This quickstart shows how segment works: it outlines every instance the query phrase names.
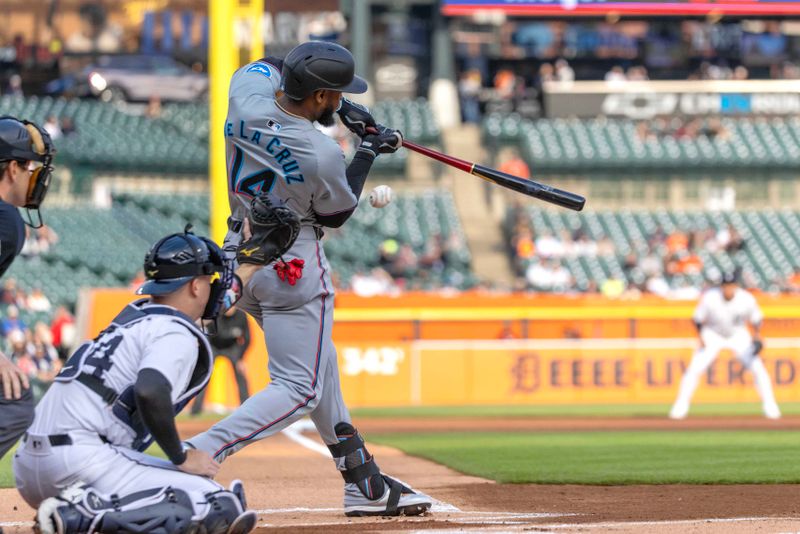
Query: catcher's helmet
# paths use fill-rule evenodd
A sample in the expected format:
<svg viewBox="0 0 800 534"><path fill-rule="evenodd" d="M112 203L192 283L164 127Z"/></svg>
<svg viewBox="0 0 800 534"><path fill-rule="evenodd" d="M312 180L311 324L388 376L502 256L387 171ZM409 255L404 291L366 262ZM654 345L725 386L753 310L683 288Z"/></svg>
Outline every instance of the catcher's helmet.
<svg viewBox="0 0 800 534"><path fill-rule="evenodd" d="M38 210L46 195L53 170L52 161L56 151L49 135L45 130L32 122L9 116L0 116L0 162L13 160L26 162L33 161L42 164L34 170L30 180L24 207L37 213L38 217L38 223L33 223L33 218L30 214L27 223L31 226L37 228L43 226Z"/></svg>
<svg viewBox="0 0 800 534"><path fill-rule="evenodd" d="M290 97L297 100L301 100L307 97L317 90L326 89L357 94L367 92L367 82L355 74L355 63L352 54L345 48L335 43L316 41L310 41L299 45L290 51L284 60L282 71L282 90Z"/></svg>
<svg viewBox="0 0 800 534"><path fill-rule="evenodd" d="M170 294L198 276L219 274L212 284L208 302L202 316L203 319L215 319L221 310L227 298L230 307L239 297L232 298L226 293L233 287L237 287L232 262L228 260L219 246L208 238L197 236L190 232L191 225L187 225L184 233L172 234L163 238L154 244L145 256L144 270L147 281L135 292L140 295L158 296Z"/></svg>

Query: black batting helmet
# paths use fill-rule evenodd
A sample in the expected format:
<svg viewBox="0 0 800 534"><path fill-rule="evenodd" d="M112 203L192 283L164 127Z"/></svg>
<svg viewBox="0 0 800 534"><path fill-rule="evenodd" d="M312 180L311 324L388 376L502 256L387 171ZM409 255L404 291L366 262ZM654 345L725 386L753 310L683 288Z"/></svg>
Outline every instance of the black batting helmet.
<svg viewBox="0 0 800 534"><path fill-rule="evenodd" d="M232 262L228 260L219 246L208 238L197 236L190 231L192 225L188 225L183 233L172 234L163 238L154 244L145 256L144 270L147 281L135 292L140 295L162 296L175 292L197 276L218 275L213 281L207 305L202 315L202 319L215 319L224 306L227 297L231 306L239 296L232 298L227 293L231 288L240 286L236 282Z"/></svg>
<svg viewBox="0 0 800 534"><path fill-rule="evenodd" d="M301 100L309 96L316 90L325 89L357 94L366 92L368 87L366 81L355 74L355 62L351 53L345 48L335 43L316 41L310 41L299 45L290 51L284 60L282 71L282 90L290 97L297 100Z"/></svg>

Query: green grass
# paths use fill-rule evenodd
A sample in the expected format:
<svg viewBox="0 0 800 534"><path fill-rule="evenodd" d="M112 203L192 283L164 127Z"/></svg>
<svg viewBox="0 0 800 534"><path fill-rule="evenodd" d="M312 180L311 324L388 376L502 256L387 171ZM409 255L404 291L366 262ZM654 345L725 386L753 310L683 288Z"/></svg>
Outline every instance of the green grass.
<svg viewBox="0 0 800 534"><path fill-rule="evenodd" d="M671 407L666 404L652 404L636 405L616 404L612 405L600 404L590 405L535 405L459 406L408 407L394 408L360 408L352 410L352 416L359 418L381 418L396 417L427 418L456 417L665 417ZM691 415L708 416L762 415L760 403L736 403L734 404L692 404ZM780 407L784 415L800 415L800 403L781 403Z"/></svg>
<svg viewBox="0 0 800 534"><path fill-rule="evenodd" d="M0 461L0 488L15 487L11 464L14 452L17 447L13 447Z"/></svg>
<svg viewBox="0 0 800 534"><path fill-rule="evenodd" d="M448 466L460 472L507 483L580 484L657 484L678 483L701 484L766 483L800 483L800 431L723 431L663 432L478 433L392 434L370 435L369 439Z"/></svg>

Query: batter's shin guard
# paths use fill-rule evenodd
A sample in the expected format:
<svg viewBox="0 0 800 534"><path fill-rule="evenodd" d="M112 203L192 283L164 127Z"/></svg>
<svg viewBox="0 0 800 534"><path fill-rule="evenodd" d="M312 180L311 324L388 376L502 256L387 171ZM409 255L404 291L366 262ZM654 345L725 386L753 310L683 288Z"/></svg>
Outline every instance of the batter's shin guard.
<svg viewBox="0 0 800 534"><path fill-rule="evenodd" d="M339 441L337 444L328 446L336 464L344 479L345 483L357 485L363 496L369 499L380 499L385 491L385 482L380 470L373 457L366 448L364 440L358 432L351 424L342 422L336 425L334 430Z"/></svg>

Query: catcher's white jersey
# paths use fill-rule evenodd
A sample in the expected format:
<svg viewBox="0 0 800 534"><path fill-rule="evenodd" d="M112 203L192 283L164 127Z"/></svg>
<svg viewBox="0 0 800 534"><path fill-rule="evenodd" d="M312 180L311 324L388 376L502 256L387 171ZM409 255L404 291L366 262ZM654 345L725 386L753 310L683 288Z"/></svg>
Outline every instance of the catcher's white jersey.
<svg viewBox="0 0 800 534"><path fill-rule="evenodd" d="M178 410L206 384L210 361L202 362L197 376L192 379L200 359L211 353L204 336L190 320L170 307L151 304L145 299L128 306L107 329L94 340L86 343L71 357L37 407L35 419L28 432L39 435L66 434L78 430L92 431L110 443L128 448L143 449L149 442L149 436L135 415L135 403L133 388L140 370L147 368L155 369L167 378L172 388L172 400ZM110 402L97 392L104 387L108 395L114 394L118 397ZM86 382L95 383L95 390L91 389Z"/></svg>
<svg viewBox="0 0 800 534"><path fill-rule="evenodd" d="M731 337L739 331L747 329L747 323L758 324L762 322L763 316L754 296L742 288L737 288L733 298L729 301L725 300L721 288L712 288L704 293L693 315L693 320L721 336L726 338Z"/></svg>

